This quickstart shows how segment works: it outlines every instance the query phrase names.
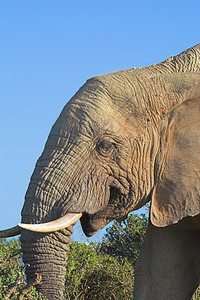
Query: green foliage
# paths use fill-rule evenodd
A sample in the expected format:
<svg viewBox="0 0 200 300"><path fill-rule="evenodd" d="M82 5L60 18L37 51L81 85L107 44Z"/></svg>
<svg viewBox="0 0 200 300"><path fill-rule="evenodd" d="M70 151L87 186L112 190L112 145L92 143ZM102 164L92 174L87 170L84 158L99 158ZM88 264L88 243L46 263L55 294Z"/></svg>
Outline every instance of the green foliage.
<svg viewBox="0 0 200 300"><path fill-rule="evenodd" d="M136 261L140 251L145 234L147 229L148 219L145 214L139 215L130 214L126 220L120 223L115 220L111 227L106 230L106 233L103 239L101 247L101 252L116 257L120 261L125 258L134 265Z"/></svg>
<svg viewBox="0 0 200 300"><path fill-rule="evenodd" d="M26 284L24 272L25 267L22 262L21 257L21 250L20 241L16 239L12 239L7 241L6 239L0 239L0 299L17 299L18 296L21 290ZM32 295L31 299L47 299L35 290L35 288L31 288L29 295ZM28 299L25 296L24 299Z"/></svg>
<svg viewBox="0 0 200 300"><path fill-rule="evenodd" d="M117 259L108 255L99 253L98 249L101 245L79 243L77 242L72 242L70 246L70 250L68 254L68 262L66 278L66 299L109 299L131 299L133 287L133 266L126 260L128 259L122 260L120 264Z"/></svg>
<svg viewBox="0 0 200 300"><path fill-rule="evenodd" d="M192 300L200 300L200 287L199 287L194 294L192 298Z"/></svg>
<svg viewBox="0 0 200 300"><path fill-rule="evenodd" d="M66 299L131 299L133 290L134 269L134 265L139 253L144 236L146 232L148 220L146 216L129 215L127 219L122 223L114 222L112 226L108 228L101 244L88 244L72 242L70 246L70 250L68 254L66 281Z"/></svg>
<svg viewBox="0 0 200 300"><path fill-rule="evenodd" d="M11 240L8 242L4 239L0 241L0 299L4 299L5 296L9 289L21 275L23 268L20 264L19 258L21 257L20 248L20 244L18 240ZM19 287L22 287L22 284L20 284Z"/></svg>

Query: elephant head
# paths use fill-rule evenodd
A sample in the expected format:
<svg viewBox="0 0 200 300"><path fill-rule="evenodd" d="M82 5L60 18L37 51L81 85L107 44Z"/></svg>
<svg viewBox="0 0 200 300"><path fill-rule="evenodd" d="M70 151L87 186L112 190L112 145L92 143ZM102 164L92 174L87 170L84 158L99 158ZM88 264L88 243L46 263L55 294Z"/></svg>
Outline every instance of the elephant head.
<svg viewBox="0 0 200 300"><path fill-rule="evenodd" d="M189 110L191 123L196 110L196 104L200 95L200 81L199 70L200 44L188 50L159 64L144 68L126 70L99 76L89 79L66 105L51 130L43 152L36 164L25 198L25 202L22 211L22 224L15 228L15 233L21 233L23 260L27 265L26 272L28 281L38 273L42 275L42 284L37 287L49 299L61 299L63 296L66 256L73 224L79 217L85 235L90 236L114 219L119 220L126 218L128 213L141 207L152 199L151 216L151 222L156 226L161 227L176 223L185 217L198 215L200 211L200 205L198 200L199 166L194 167L194 162L198 157L199 136L195 139L193 135L189 140L185 133L190 124L184 130L184 123L182 122L180 135L178 125L181 118L186 118ZM191 148L193 149L192 158L184 160ZM197 132L196 122L192 128L192 132ZM11 234L3 231L0 236ZM182 103L187 103L182 111ZM190 174L186 178L185 173Z"/></svg>

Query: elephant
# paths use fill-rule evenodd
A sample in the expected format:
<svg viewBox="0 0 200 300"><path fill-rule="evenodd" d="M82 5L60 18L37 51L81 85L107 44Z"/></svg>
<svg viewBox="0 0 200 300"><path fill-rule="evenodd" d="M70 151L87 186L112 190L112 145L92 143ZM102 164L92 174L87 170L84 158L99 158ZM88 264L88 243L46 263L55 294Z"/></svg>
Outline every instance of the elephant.
<svg viewBox="0 0 200 300"><path fill-rule="evenodd" d="M66 105L50 131L45 147L35 166L25 197L21 223L14 227L0 232L0 237L20 234L22 246L23 260L26 265L27 282L35 278L35 274L41 274L42 282L36 288L50 300L63 299L65 280L67 253L74 224L79 218L84 233L89 237L113 220L122 220L129 213L140 208L150 201L149 223L147 233L135 268L134 289L133 294L134 300L189 300L200 283L200 258L199 254L200 244L200 43L176 56L171 57L160 63L146 67L129 69L93 77L84 84Z"/></svg>

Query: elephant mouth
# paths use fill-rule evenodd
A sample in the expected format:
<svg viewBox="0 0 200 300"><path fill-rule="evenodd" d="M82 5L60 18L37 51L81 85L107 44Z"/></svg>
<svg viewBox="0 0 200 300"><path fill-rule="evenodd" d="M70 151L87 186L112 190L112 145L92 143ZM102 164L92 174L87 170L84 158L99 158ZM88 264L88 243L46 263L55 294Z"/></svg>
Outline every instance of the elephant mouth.
<svg viewBox="0 0 200 300"><path fill-rule="evenodd" d="M12 228L8 230L0 231L0 237L5 237L17 235L21 234L21 229L25 229L29 231L44 233L54 232L68 227L75 224L78 219L80 219L83 231L85 235L89 237L95 234L99 230L106 226L109 223L115 219L119 221L126 219L127 215L126 209L125 209L127 202L128 197L128 193L124 193L124 190L119 187L113 186L113 182L109 187L109 192L110 190L108 204L101 210L96 213L92 214L86 213L87 212L81 213L68 213L62 217L58 219L46 223L38 224L29 224L19 223L18 226Z"/></svg>
<svg viewBox="0 0 200 300"><path fill-rule="evenodd" d="M90 214L86 213L83 214L80 220L83 231L87 237L91 237L92 236L99 230L103 228L109 223L115 219L121 221L121 220L125 220L127 216L127 214L122 215L122 208L124 201L125 195L121 193L120 189L115 187L110 187L110 195L108 203L106 207L100 211L94 214Z"/></svg>

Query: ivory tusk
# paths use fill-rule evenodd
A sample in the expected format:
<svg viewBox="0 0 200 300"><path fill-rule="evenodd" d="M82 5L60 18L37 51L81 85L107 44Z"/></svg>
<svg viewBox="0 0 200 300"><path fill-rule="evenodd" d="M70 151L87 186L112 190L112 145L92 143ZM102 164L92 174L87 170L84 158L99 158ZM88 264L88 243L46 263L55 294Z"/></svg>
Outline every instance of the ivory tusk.
<svg viewBox="0 0 200 300"><path fill-rule="evenodd" d="M24 229L35 232L39 232L43 233L46 232L46 233L50 232L54 232L65 228L68 227L73 224L81 218L82 214L83 213L69 213L64 216L56 220L50 222L39 224L29 224L19 223L18 226Z"/></svg>
<svg viewBox="0 0 200 300"><path fill-rule="evenodd" d="M21 228L18 226L16 226L5 230L1 230L0 233L0 238L4 238L11 237L18 235L22 234L21 233Z"/></svg>

